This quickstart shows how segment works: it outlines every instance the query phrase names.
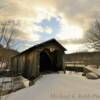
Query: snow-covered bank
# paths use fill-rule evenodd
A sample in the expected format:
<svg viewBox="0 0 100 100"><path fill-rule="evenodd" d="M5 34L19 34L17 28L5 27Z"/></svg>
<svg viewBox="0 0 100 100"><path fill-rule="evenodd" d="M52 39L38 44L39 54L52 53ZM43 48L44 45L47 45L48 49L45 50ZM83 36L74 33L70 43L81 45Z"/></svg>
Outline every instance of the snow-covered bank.
<svg viewBox="0 0 100 100"><path fill-rule="evenodd" d="M8 93L10 93L10 91L15 91L29 86L29 80L28 80L25 78L21 76L16 76L18 77L1 77L0 80L0 90L3 92L0 94L4 95Z"/></svg>
<svg viewBox="0 0 100 100"><path fill-rule="evenodd" d="M82 75L72 74L48 74L50 75L45 75L36 82L35 85L32 86L21 90L17 92L11 94L7 96L6 95L7 99L8 100L100 100L100 79L96 80L89 80L84 77L80 76Z"/></svg>

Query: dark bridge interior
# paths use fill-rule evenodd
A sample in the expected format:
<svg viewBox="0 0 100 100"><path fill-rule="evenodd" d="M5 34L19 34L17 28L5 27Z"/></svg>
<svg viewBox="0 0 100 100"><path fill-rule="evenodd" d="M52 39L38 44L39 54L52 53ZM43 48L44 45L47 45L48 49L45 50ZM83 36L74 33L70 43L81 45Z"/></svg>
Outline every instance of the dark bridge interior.
<svg viewBox="0 0 100 100"><path fill-rule="evenodd" d="M49 49L44 49L40 54L40 72L50 72L57 71L58 70L57 65L57 54L58 54L56 50L52 52L51 53Z"/></svg>

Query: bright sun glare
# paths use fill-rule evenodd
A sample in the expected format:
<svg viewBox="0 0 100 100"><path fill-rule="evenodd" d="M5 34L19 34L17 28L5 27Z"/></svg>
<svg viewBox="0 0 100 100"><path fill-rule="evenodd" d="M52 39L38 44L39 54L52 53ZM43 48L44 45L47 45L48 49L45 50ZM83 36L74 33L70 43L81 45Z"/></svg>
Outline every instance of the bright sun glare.
<svg viewBox="0 0 100 100"><path fill-rule="evenodd" d="M69 34L67 34L67 37L71 39L78 39L83 38L83 31L80 27L76 26L70 26L68 30Z"/></svg>
<svg viewBox="0 0 100 100"><path fill-rule="evenodd" d="M84 34L83 29L81 27L73 25L67 25L69 24L65 25L65 27L63 26L60 31L58 35L56 36L61 40L66 40L66 39L70 40L73 39L71 40L76 39L81 39L85 36L83 36Z"/></svg>
<svg viewBox="0 0 100 100"><path fill-rule="evenodd" d="M81 27L73 25L67 25L64 27L63 28L61 31L61 32L58 36L59 38L63 40L64 39L79 39L83 38L83 29Z"/></svg>

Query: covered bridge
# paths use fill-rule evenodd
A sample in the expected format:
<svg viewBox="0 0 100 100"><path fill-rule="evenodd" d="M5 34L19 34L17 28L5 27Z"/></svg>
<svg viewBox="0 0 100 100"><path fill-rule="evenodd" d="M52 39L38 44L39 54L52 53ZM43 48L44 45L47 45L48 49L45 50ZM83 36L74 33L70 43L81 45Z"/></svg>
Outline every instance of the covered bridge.
<svg viewBox="0 0 100 100"><path fill-rule="evenodd" d="M66 50L57 40L53 39L47 41L34 46L23 52L12 58L12 71L13 69L14 73L18 73L29 79L37 77L40 73L51 71L56 71L65 69L64 68L63 63L64 51Z"/></svg>

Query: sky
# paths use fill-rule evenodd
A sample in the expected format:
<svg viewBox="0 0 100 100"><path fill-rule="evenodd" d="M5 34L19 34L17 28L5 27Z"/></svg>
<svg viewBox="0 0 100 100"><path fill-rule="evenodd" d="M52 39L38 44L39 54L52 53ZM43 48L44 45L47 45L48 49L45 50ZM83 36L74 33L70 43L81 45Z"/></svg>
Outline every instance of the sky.
<svg viewBox="0 0 100 100"><path fill-rule="evenodd" d="M17 38L18 40L19 41L23 41L24 45L19 43L19 51L22 51L26 49L39 42L45 41L49 39L54 38L58 40L63 46L67 48L66 54L67 53L69 53L83 51L88 51L87 46L86 48L85 41L86 31L90 26L90 24L97 18L95 17L99 17L100 13L100 0L0 0L0 20L6 20L11 19L17 21L15 22L20 22L20 25L18 26L17 27L20 33Z"/></svg>

